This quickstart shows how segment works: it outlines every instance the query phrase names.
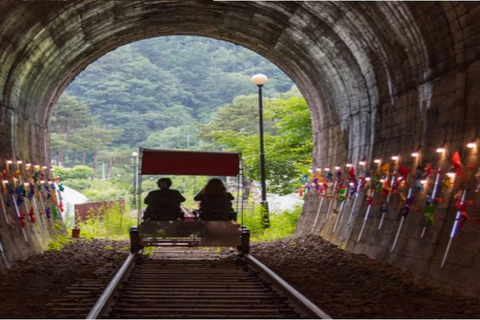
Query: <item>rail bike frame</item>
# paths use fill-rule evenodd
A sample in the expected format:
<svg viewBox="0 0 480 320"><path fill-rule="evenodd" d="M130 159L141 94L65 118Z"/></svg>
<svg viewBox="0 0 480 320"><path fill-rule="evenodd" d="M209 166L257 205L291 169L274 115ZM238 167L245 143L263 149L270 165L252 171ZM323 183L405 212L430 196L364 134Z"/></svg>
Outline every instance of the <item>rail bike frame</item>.
<svg viewBox="0 0 480 320"><path fill-rule="evenodd" d="M245 254L249 253L249 230L242 226L243 222L243 203L239 209L239 197L240 184L243 179L241 156L239 153L219 152L209 152L166 150L140 148L138 166L135 172L135 179L137 211L137 226L130 227L131 252L135 253L147 246L224 246L235 247ZM200 221L194 217L186 217L182 220L162 221L141 221L142 213L141 184L144 175L191 175L214 176L236 176L238 180L236 211L240 213L241 224L231 221Z"/></svg>

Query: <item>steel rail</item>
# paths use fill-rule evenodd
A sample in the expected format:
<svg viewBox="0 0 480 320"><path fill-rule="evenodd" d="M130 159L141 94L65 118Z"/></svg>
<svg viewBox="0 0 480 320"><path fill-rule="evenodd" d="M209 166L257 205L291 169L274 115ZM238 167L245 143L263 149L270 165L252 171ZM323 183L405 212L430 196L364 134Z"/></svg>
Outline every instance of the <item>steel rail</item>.
<svg viewBox="0 0 480 320"><path fill-rule="evenodd" d="M98 319L106 310L108 308L114 294L121 283L125 276L131 268L133 264L134 259L136 255L131 253L121 267L107 287L102 294L98 300L85 319Z"/></svg>
<svg viewBox="0 0 480 320"><path fill-rule="evenodd" d="M332 318L295 289L279 276L258 260L248 253L244 255L246 265L247 264L253 270L259 272L264 279L272 283L273 286L286 295L293 307L309 318L328 319ZM85 319L97 319L106 313L111 306L113 297L121 283L134 265L135 254L130 254L100 297Z"/></svg>
<svg viewBox="0 0 480 320"><path fill-rule="evenodd" d="M266 266L258 260L249 254L244 255L247 264L249 265L255 270L260 272L263 276L269 280L291 300L294 305L306 315L311 318L326 319L332 319L329 315L319 308L313 303L304 296Z"/></svg>

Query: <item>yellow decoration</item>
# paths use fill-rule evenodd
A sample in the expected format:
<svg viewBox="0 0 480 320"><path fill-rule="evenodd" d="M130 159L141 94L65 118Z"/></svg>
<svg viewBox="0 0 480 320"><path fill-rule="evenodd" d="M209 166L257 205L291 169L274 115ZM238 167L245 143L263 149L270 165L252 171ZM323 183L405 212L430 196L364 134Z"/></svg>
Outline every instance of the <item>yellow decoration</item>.
<svg viewBox="0 0 480 320"><path fill-rule="evenodd" d="M387 164L384 164L381 168L382 173L384 174L388 174L390 168L390 164L389 163L385 163Z"/></svg>

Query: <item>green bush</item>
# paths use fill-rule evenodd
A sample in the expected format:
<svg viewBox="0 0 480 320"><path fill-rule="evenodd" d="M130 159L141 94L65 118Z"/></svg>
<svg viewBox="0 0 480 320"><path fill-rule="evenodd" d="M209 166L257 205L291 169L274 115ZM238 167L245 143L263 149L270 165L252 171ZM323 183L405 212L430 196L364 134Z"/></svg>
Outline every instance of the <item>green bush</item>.
<svg viewBox="0 0 480 320"><path fill-rule="evenodd" d="M293 211L285 211L280 213L270 212L270 228L264 229L262 227L261 222L260 205L256 206L254 213L252 210L244 211L243 223L250 230L252 241L270 241L292 235L295 230L302 207L298 205Z"/></svg>
<svg viewBox="0 0 480 320"><path fill-rule="evenodd" d="M131 226L136 225L137 220L135 215L131 215L127 207L125 210L122 205L116 202L115 204L89 211L89 219L83 223L78 223L78 227L80 228L82 238L88 239L99 238L103 238L119 240L128 240L129 229ZM99 213L103 212L103 214Z"/></svg>
<svg viewBox="0 0 480 320"><path fill-rule="evenodd" d="M74 241L66 234L62 224L58 219L54 223L52 228L54 232L54 234L47 247L44 251L56 251L60 250L68 243L70 243Z"/></svg>
<svg viewBox="0 0 480 320"><path fill-rule="evenodd" d="M92 176L93 172L93 170L91 167L79 165L72 168L67 168L60 166L54 166L55 173L54 175L60 177L61 181L75 179L88 179Z"/></svg>
<svg viewBox="0 0 480 320"><path fill-rule="evenodd" d="M68 181L61 180L63 184L81 193L82 193L90 188L92 184L92 181L90 180L72 179L70 180L66 180Z"/></svg>

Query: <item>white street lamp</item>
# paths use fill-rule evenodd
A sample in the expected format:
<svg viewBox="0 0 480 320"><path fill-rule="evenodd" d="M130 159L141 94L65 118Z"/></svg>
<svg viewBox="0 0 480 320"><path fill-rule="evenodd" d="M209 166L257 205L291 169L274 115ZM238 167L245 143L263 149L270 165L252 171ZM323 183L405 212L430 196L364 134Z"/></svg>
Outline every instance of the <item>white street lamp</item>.
<svg viewBox="0 0 480 320"><path fill-rule="evenodd" d="M261 200L262 222L262 227L267 228L270 226L268 203L266 199L266 186L265 163L264 147L263 128L263 115L262 92L262 88L268 81L267 75L259 74L255 74L251 80L253 84L257 85L258 89L259 105L259 117L260 139L260 166L261 184L262 202Z"/></svg>

